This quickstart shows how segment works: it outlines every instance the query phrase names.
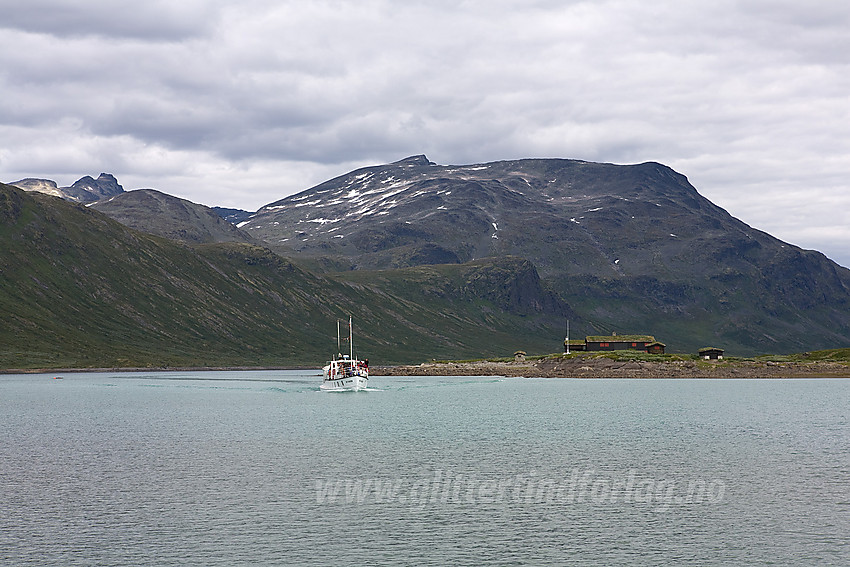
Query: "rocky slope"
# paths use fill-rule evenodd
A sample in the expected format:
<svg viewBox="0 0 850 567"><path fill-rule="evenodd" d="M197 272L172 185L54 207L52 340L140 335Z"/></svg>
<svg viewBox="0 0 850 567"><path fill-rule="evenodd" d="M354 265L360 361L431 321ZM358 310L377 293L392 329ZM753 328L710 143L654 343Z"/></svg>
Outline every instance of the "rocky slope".
<svg viewBox="0 0 850 567"><path fill-rule="evenodd" d="M95 202L91 207L134 229L176 240L194 243L237 242L255 242L249 235L224 219L210 208L151 189L140 189L122 193L113 197Z"/></svg>
<svg viewBox="0 0 850 567"><path fill-rule="evenodd" d="M221 207L212 207L212 210L222 218L230 223L238 225L249 218L254 213L246 210Z"/></svg>

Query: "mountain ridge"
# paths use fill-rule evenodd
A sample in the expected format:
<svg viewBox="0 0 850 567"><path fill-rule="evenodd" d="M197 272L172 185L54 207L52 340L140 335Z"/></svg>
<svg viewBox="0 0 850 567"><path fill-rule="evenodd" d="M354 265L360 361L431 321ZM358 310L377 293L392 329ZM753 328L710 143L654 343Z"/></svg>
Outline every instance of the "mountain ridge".
<svg viewBox="0 0 850 567"><path fill-rule="evenodd" d="M751 227L700 195L685 176L655 161L626 166L564 159L522 159L467 165L438 166L423 156L413 156L392 163L360 168L263 207L241 225L244 230L286 256L325 270L394 269L424 264L468 262L481 257L515 256L528 259L538 269L541 278L588 322L587 334L617 330L681 337L680 348L689 350L720 342L747 354L831 347L845 342L850 326L850 272L816 251L806 251Z"/></svg>

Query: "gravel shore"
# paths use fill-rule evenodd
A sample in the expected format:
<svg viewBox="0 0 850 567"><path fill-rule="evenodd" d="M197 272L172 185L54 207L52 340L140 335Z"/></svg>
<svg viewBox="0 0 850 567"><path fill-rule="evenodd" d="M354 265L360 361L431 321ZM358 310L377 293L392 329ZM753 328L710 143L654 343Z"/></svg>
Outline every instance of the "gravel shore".
<svg viewBox="0 0 850 567"><path fill-rule="evenodd" d="M563 378L690 378L694 379L715 378L793 378L816 377L850 377L850 365L831 362L810 362L694 361L651 362L643 361L617 361L605 358L579 356L568 358L548 358L537 361L515 362L446 362L370 368L371 375L420 376L497 376Z"/></svg>

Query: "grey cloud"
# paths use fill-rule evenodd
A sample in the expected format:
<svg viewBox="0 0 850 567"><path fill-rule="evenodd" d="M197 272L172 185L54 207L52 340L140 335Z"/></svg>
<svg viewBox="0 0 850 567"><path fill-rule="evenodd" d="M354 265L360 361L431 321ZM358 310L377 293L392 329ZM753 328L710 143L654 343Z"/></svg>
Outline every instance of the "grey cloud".
<svg viewBox="0 0 850 567"><path fill-rule="evenodd" d="M199 0L181 0L177 2L165 0L150 0L143 2L118 2L107 0L88 0L83 7L78 0L29 0L25 2L3 0L0 4L3 13L0 28L15 29L31 33L46 34L60 38L80 36L101 36L111 38L127 38L174 41L207 33L218 18L218 3Z"/></svg>

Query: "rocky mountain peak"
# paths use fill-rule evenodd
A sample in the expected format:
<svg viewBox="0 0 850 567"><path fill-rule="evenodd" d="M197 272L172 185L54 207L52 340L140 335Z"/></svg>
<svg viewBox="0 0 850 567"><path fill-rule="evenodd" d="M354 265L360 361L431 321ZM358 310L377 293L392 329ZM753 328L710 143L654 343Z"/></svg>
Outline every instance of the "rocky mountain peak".
<svg viewBox="0 0 850 567"><path fill-rule="evenodd" d="M423 153L419 155L411 156L398 161L392 163L391 165L436 165L435 163L430 161Z"/></svg>
<svg viewBox="0 0 850 567"><path fill-rule="evenodd" d="M124 192L123 188L112 174L105 173L101 173L96 180L90 176L85 176L74 183L70 188L73 193L79 196L80 202L90 202L117 195Z"/></svg>
<svg viewBox="0 0 850 567"><path fill-rule="evenodd" d="M101 173L96 180L90 176L84 176L68 187L59 187L55 181L45 179L27 178L9 184L28 191L35 191L59 197L71 201L83 203L89 203L120 194L125 191L112 174L106 173Z"/></svg>

